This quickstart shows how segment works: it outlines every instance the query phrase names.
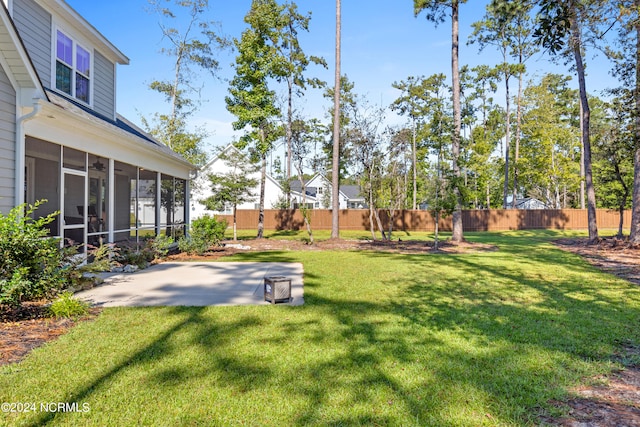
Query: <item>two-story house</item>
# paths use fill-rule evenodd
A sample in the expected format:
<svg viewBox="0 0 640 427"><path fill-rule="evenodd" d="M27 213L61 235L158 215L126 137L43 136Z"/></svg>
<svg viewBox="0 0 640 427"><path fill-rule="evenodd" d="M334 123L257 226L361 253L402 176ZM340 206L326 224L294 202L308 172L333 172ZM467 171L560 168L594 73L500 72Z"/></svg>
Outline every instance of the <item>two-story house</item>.
<svg viewBox="0 0 640 427"><path fill-rule="evenodd" d="M224 210L218 211L207 210L200 201L205 199L210 196L211 186L209 178L209 174L226 174L231 170L231 166L225 161L225 157L234 154L244 157L240 150L231 144L225 147L206 164L202 167L194 181L191 197L191 209L190 216L194 219L199 218L205 215L228 214L232 214L232 206L227 205ZM278 181L269 174L267 174L265 184L265 209L274 209L282 199L286 197L282 188ZM237 206L237 209L259 209L260 182L261 174L257 165L255 171L251 174L250 178L254 179L257 183L254 188L250 189L251 200Z"/></svg>
<svg viewBox="0 0 640 427"><path fill-rule="evenodd" d="M2 0L0 8L0 212L4 213L23 202L48 201L36 212L42 216L59 210L58 220L50 225L51 234L75 243L137 241L141 236L161 234L181 235L188 220L189 179L194 166L116 113L116 83L117 65L128 65L129 59L63 0Z"/></svg>
<svg viewBox="0 0 640 427"><path fill-rule="evenodd" d="M224 210L218 211L207 210L200 201L206 199L210 194L211 189L209 175L213 173L223 174L229 171L230 167L223 158L233 152L243 157L241 152L231 144L229 144L200 169L198 176L194 181L191 198L191 217L195 219L207 215L232 215L232 206L226 206ZM302 186L299 180L295 179L290 182L290 208L298 209L303 202L311 209L327 209L331 207L331 182L322 174L318 173L305 183L305 195L302 194ZM286 191L277 180L267 173L265 184L265 209L278 209L281 204L286 202L287 196ZM351 185L344 185L340 187L339 198L340 209L360 209L368 207L361 195L359 186ZM258 198L260 190L260 172L257 164L256 169L252 176L257 182L254 188L250 188L250 192L254 197L250 200L237 206L237 210L253 210L259 207Z"/></svg>

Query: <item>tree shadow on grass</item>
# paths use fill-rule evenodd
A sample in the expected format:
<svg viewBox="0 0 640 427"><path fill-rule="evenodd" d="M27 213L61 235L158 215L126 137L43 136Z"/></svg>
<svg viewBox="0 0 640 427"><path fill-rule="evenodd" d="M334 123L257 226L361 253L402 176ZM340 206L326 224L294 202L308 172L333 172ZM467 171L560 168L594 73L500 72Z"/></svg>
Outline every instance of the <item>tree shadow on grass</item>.
<svg viewBox="0 0 640 427"><path fill-rule="evenodd" d="M305 286L313 290L302 307L260 307L261 314L215 321L204 313L205 307L165 309L178 318L147 345L116 364L90 383L69 393L68 401L85 401L123 371L171 357L178 351L172 338L188 330L188 344L201 348L210 360L196 371L171 365L155 371L150 379L154 385L167 387L187 383L191 377L214 373L224 387L232 388L242 400L243 393L261 388L278 390L279 381L289 385L283 398L293 407L289 425L391 425L409 421L418 425L452 425L451 413L470 411L463 419L470 425L493 424L498 425L535 423L537 412L549 399L561 397L575 377L587 372L591 362L606 363L619 340L640 341L636 327L640 318L640 291L612 279L578 262L575 256L522 244L487 256L449 255L403 255L372 252L362 253L362 257L375 257L397 272L393 278L376 278L379 297L362 297L346 283L343 294L324 291L326 277L305 273ZM262 253L238 254L233 260L298 261L286 253ZM264 332L243 355L235 350L235 341L252 327ZM32 426L49 423L65 414L40 414ZM282 352L256 362L266 348ZM540 264L561 280L552 283ZM512 263L495 262L498 255L512 258ZM302 353L296 360L286 353ZM399 267L412 263L410 271ZM248 424L259 421L246 417Z"/></svg>
<svg viewBox="0 0 640 427"><path fill-rule="evenodd" d="M477 372L480 365L492 376L474 374L468 375L468 382L489 392L503 401L509 399L523 402L522 410L530 411L562 396L572 384L562 379L589 375L589 366L594 362L602 368L610 365L620 344L627 341L640 342L637 326L640 322L640 293L638 288L596 271L572 255L563 253L547 254L530 250L523 264L504 269L479 257L459 256L440 256L436 264L460 272L460 278L476 277L470 281L438 280L430 266L416 264L415 276L401 278L406 282L405 295L394 307L399 316L405 317L408 325L419 325L427 329L448 333L452 331L465 340L476 342L488 352L481 356L461 349L449 348L445 354L456 361L462 370ZM546 272L529 273L526 265L534 260L547 266L549 272L562 271L551 275L563 278L549 281ZM493 370L490 366L504 366L502 371ZM547 396L537 402L533 396ZM547 361L536 360L543 354ZM493 351L502 347L505 351ZM412 305L410 311L405 303Z"/></svg>
<svg viewBox="0 0 640 427"><path fill-rule="evenodd" d="M412 259L416 268L412 272L381 283L381 287L396 287L400 293L395 300L382 299L377 303L327 298L317 295L307 301L337 322L347 349L340 356L308 368L307 376L322 375L335 380L304 390L313 398L314 406L298 418L297 425L314 424L319 419L330 424L349 425L361 422L394 423L385 415L373 419L345 416L328 420L321 418L322 410L332 402L332 393L345 389L345 382L340 380L339 372L360 372L359 379L352 384L350 405L356 406L367 402L375 393L366 390L387 389L396 399L388 405L399 405L414 419L425 425L446 425L452 421L442 414L464 408L464 404L447 395L448 390L473 390L475 398L482 397L486 408L493 408L486 415L498 423L537 423L549 401L563 397L574 381L599 369L607 369L620 342L640 342L640 336L636 327L640 322L640 293L637 287L627 286L598 272L572 255L560 251L551 253L524 245L507 252L525 254L520 264L505 268L488 258L469 256L394 255L372 252L365 255L380 257L381 262ZM399 379L389 364L393 362L427 371L412 387ZM459 272L460 281L453 279L438 280L437 266ZM545 266L561 280L549 282L545 271L529 272L529 266Z"/></svg>
<svg viewBox="0 0 640 427"><path fill-rule="evenodd" d="M223 341L232 339L234 333L239 333L242 329L260 324L259 319L254 317L244 317L223 326L212 322L207 317L202 315L208 307L166 307L167 315L179 316L181 319L153 339L151 343L125 358L83 387L70 391L66 391L64 398L57 401L76 402L87 402L94 393L100 390L116 377L125 371L138 369L147 364L164 359L170 359L178 349L172 345L171 340L177 334L194 327L205 330L209 341L203 341L203 337L195 338L199 343L210 348L215 340L215 345L221 345ZM256 386L266 381L273 374L269 370L253 368L244 361L227 356L218 359L213 366L222 373L226 373L226 380L230 382L242 383L246 386ZM184 369L168 368L157 373L150 379L152 383L167 386L180 383L193 374ZM54 412L40 412L35 420L24 424L32 427L45 425L70 415L64 412Z"/></svg>

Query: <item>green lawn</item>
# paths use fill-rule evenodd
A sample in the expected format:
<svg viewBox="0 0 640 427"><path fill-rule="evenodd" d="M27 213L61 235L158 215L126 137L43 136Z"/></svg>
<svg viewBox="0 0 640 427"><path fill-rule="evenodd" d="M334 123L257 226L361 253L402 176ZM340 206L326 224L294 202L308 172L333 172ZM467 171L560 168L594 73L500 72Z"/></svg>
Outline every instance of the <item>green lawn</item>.
<svg viewBox="0 0 640 427"><path fill-rule="evenodd" d="M498 251L456 255L403 255L374 252L300 252L242 253L228 261L302 261L305 271L305 306L130 308L106 309L96 321L84 323L54 342L36 350L21 363L0 368L0 402L36 403L35 413L0 413L0 425L156 425L160 426L297 425L508 426L537 425L536 417L554 410L547 402L567 397L568 388L621 366L614 355L624 345L640 346L640 287L597 271L572 254L560 251L547 242L559 232L467 233L467 239L498 245ZM88 412L45 412L40 403L76 403Z"/></svg>

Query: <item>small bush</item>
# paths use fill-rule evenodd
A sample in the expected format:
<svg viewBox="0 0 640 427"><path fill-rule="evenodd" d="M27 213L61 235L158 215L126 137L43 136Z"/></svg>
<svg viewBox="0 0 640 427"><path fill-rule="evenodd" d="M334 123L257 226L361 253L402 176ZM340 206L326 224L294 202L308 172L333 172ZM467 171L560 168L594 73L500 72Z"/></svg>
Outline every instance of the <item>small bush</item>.
<svg viewBox="0 0 640 427"><path fill-rule="evenodd" d="M166 257L170 250L172 245L175 243L173 237L164 235L160 235L148 241L147 246L152 252L155 258L162 258Z"/></svg>
<svg viewBox="0 0 640 427"><path fill-rule="evenodd" d="M83 256L78 256L78 248L74 246L63 248L64 257L65 263L62 270L65 276L65 285L62 289L74 290L87 289L103 282L97 273L110 271L114 260L114 254L119 253L114 244L105 244L98 247L88 246L88 263Z"/></svg>
<svg viewBox="0 0 640 427"><path fill-rule="evenodd" d="M56 317L63 317L67 318L85 315L89 312L89 304L74 297L72 292L67 291L60 294L58 298L53 302L49 308L51 314Z"/></svg>
<svg viewBox="0 0 640 427"><path fill-rule="evenodd" d="M143 249L139 250L135 248L121 248L120 256L119 256L118 260L121 264L126 265L135 265L140 268L146 268L151 260L153 260L153 256L151 256L151 251Z"/></svg>
<svg viewBox="0 0 640 427"><path fill-rule="evenodd" d="M195 253L200 255L204 253L212 247L219 245L224 236L227 226L226 220L219 221L214 217L207 215L195 220L191 224L190 236L181 238L178 243L180 250L191 254Z"/></svg>
<svg viewBox="0 0 640 427"><path fill-rule="evenodd" d="M54 221L58 213L53 213L45 217L34 219L33 215L36 210L45 200L30 205L24 204L14 208L6 215L0 214L0 304L5 304L11 306L17 306L26 301L53 296L64 287L67 278L65 268L65 253L60 249L59 240L49 237L49 233L45 226Z"/></svg>

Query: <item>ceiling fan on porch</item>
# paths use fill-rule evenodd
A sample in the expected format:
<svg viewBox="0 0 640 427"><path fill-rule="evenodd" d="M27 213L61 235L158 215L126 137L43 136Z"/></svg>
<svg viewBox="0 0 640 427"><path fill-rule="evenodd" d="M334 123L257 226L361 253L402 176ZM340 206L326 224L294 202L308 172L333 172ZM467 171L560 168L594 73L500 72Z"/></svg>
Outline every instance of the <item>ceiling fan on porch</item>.
<svg viewBox="0 0 640 427"><path fill-rule="evenodd" d="M100 163L100 157L97 157L97 158L96 162L92 163L91 168L97 171L104 171L105 169L105 163L104 165L101 161Z"/></svg>
<svg viewBox="0 0 640 427"><path fill-rule="evenodd" d="M97 160L93 163L91 164L90 168L99 172L102 172L106 170L106 165L99 160L102 158L98 157L97 156ZM122 169L116 168L113 169L116 171L122 171Z"/></svg>

